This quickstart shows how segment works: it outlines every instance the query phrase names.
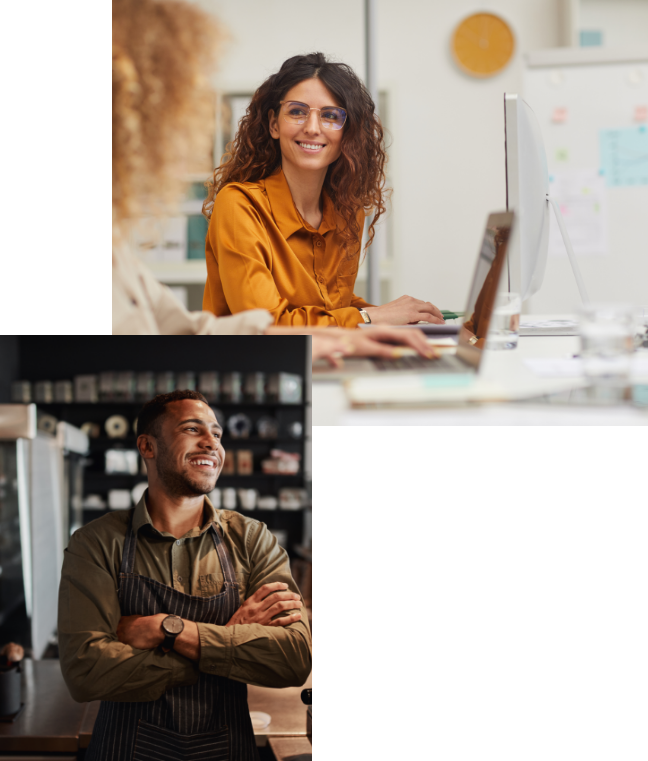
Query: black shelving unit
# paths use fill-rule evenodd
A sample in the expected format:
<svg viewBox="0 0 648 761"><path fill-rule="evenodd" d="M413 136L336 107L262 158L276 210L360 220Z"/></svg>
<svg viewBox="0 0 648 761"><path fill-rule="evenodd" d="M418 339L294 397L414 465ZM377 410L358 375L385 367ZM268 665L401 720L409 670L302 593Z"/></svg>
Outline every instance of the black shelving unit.
<svg viewBox="0 0 648 761"><path fill-rule="evenodd" d="M307 341L305 337L216 336L212 337L74 337L19 337L19 378L33 382L41 380L73 380L74 376L112 371L193 372L287 372L305 376ZM210 403L227 419L232 415L241 412L249 416L255 429L249 438L236 438L225 432L222 443L227 453L247 448L253 452L254 468L253 475L222 475L217 482L217 488L255 488L262 495L277 496L282 487L308 488L303 474L306 407L304 400L301 404L255 403ZM85 402L38 404L39 410L78 427L87 422L98 423L102 435L90 439L90 452L84 476L84 494L98 494L105 499L109 489L130 489L137 483L146 480L146 475L105 474L105 452L109 449L136 449L136 439L132 427L144 401L101 401L96 403ZM303 511L257 510L239 511L265 523L271 529L288 532L287 550L301 544L304 526ZM261 472L261 460L267 458L272 448L301 454L300 473L296 475L271 475ZM130 423L129 435L124 438L110 438L105 434L104 423L111 415L123 415ZM263 414L275 417L279 424L278 436L270 440L256 435L256 423ZM298 439L289 436L289 427L294 421L302 424L302 437ZM98 518L109 510L84 510L84 522Z"/></svg>

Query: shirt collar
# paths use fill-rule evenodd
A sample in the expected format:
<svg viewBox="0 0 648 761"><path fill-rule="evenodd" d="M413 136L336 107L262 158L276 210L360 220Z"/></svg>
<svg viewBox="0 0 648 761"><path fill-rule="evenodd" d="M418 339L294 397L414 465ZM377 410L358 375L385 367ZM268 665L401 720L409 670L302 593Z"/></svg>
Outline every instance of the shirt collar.
<svg viewBox="0 0 648 761"><path fill-rule="evenodd" d="M336 223L337 219L334 205L325 188L323 192L323 216L319 229L315 231L299 214L292 197L291 192L281 167L279 167L270 176L265 179L265 186L274 219L281 233L286 240L299 230L304 229L321 234L336 229Z"/></svg>
<svg viewBox="0 0 648 761"><path fill-rule="evenodd" d="M163 536L172 536L166 532L158 531L153 525L147 507L146 501L148 488L144 493L134 509L133 520L133 530L137 533L142 526L149 524L152 530ZM196 532L189 532L186 536L199 535L205 532L213 522L222 527L220 519L217 512L208 498L205 496L206 520L201 528Z"/></svg>

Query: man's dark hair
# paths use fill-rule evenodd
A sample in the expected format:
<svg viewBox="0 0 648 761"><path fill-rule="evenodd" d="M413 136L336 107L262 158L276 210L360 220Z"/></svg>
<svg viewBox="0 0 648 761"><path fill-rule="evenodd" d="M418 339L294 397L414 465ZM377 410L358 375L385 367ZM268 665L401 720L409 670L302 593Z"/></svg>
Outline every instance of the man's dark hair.
<svg viewBox="0 0 648 761"><path fill-rule="evenodd" d="M207 400L200 392L189 390L177 390L169 393L161 394L156 396L144 405L137 419L137 436L144 434L151 435L158 438L160 432L161 419L166 410L166 405L172 402L188 399L200 401L208 404Z"/></svg>

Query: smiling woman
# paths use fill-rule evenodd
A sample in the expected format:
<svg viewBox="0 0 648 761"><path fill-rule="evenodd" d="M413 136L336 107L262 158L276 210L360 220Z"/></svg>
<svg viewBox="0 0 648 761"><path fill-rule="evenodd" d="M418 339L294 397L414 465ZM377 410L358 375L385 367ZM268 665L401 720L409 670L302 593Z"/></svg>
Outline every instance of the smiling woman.
<svg viewBox="0 0 648 761"><path fill-rule="evenodd" d="M383 131L370 96L351 68L343 64L330 62L320 53L290 58L256 92L223 163L216 169L204 211L210 222L206 248L208 275L202 308L223 316L263 305L280 325L339 325L354 328L362 319L358 309L371 306L352 293L358 266L365 213L376 211L369 235L372 240L375 223L384 211L384 153Z"/></svg>
<svg viewBox="0 0 648 761"><path fill-rule="evenodd" d="M329 61L321 52L288 59L277 73L268 78L257 90L221 165L216 169L203 212L210 220L206 249L208 275L202 307L220 317L259 307L269 311L277 325L303 326L307 325L355 327L363 322L400 324L419 321L442 322L441 313L431 304L406 297L381 307L373 306L354 294L365 218L373 213L366 248L372 243L376 224L385 211L385 150L382 127L369 93L349 66Z"/></svg>

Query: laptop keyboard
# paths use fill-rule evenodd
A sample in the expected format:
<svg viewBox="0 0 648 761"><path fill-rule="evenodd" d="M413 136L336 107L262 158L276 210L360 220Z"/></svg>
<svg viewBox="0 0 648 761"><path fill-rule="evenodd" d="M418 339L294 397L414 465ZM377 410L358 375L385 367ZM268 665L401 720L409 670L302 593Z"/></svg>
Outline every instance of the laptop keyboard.
<svg viewBox="0 0 648 761"><path fill-rule="evenodd" d="M428 372L435 372L439 371L444 372L448 372L448 364L441 359L431 359L415 356L408 356L395 359L374 359L373 362L377 369L382 371L407 370L424 370Z"/></svg>

